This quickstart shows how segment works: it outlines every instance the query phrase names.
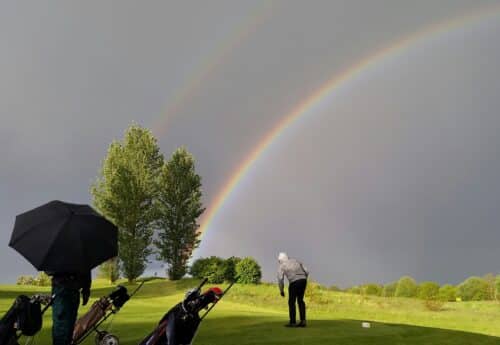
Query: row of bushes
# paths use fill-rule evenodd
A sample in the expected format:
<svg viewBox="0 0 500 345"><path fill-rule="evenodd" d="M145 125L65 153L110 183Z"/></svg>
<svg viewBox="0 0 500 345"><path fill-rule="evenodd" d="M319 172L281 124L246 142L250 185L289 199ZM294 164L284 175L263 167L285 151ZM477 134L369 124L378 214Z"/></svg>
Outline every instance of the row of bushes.
<svg viewBox="0 0 500 345"><path fill-rule="evenodd" d="M17 279L16 284L19 285L24 285L45 286L50 286L51 284L51 279L45 272L41 272L36 276L27 275L19 276Z"/></svg>
<svg viewBox="0 0 500 345"><path fill-rule="evenodd" d="M384 285L373 283L351 287L344 291L357 294L371 295L387 297L415 297L424 300L430 300L453 301L459 300L468 301L493 300L500 300L500 276L495 277L491 273L483 277L470 277L460 284L456 286L448 284L440 286L437 282L428 281L418 284L412 277L404 276L397 281ZM333 289L338 290L335 286Z"/></svg>
<svg viewBox="0 0 500 345"><path fill-rule="evenodd" d="M248 257L244 258L232 257L225 259L214 256L206 258L201 258L194 261L189 270L190 275L195 278L202 279L207 278L209 283L223 283L224 281L233 282L237 281L237 282L245 284L256 284L260 283L262 276L262 271L260 266L255 259Z"/></svg>
<svg viewBox="0 0 500 345"><path fill-rule="evenodd" d="M190 268L189 273L192 277L199 279L207 278L209 283L238 282L244 284L257 284L261 282L262 275L262 271L260 266L254 258L248 257L245 258L233 257L226 259L214 256L206 258L201 258L194 261ZM36 277L28 275L18 277L17 281L17 285L24 285L47 286L51 286L51 279L45 272L40 272ZM107 270L105 277L109 277ZM118 279L118 274L114 279ZM102 269L100 273L105 272Z"/></svg>

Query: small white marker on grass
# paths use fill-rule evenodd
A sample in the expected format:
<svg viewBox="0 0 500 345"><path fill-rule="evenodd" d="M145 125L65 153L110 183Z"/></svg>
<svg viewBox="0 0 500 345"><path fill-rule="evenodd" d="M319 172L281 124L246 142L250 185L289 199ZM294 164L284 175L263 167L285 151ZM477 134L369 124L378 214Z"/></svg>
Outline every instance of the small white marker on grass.
<svg viewBox="0 0 500 345"><path fill-rule="evenodd" d="M368 322L362 322L361 324L362 328L371 328L371 324Z"/></svg>

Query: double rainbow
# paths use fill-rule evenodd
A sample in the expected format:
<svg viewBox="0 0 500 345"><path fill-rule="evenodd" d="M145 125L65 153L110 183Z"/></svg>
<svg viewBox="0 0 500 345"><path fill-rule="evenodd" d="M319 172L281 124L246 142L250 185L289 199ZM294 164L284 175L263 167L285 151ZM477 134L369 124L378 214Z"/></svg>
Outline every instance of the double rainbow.
<svg viewBox="0 0 500 345"><path fill-rule="evenodd" d="M227 200L237 187L240 181L245 177L249 170L264 152L297 120L314 112L310 111L319 103L323 101L349 82L355 80L365 72L391 58L404 52L415 45L483 20L487 20L499 15L500 5L495 5L481 10L474 13L436 24L396 41L389 45L380 49L358 61L349 68L336 75L300 103L268 132L232 174L229 180L215 198L208 209L200 228L202 235L209 229L214 219L222 208Z"/></svg>

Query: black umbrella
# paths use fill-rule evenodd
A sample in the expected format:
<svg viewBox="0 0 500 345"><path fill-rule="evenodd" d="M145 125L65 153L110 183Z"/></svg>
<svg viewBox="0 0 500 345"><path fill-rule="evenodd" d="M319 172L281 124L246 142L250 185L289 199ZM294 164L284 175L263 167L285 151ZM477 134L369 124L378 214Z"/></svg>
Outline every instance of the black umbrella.
<svg viewBox="0 0 500 345"><path fill-rule="evenodd" d="M109 259L117 256L118 248L117 240L118 232L116 226L107 220L87 205L72 204L60 201L53 201L17 216L9 245L21 254L40 271L57 272L61 273L86 272Z"/></svg>

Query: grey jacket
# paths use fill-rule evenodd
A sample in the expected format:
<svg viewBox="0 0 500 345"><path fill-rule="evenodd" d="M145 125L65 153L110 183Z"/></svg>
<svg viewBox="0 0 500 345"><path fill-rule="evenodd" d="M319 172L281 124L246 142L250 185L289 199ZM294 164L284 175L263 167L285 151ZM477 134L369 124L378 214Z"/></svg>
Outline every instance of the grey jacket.
<svg viewBox="0 0 500 345"><path fill-rule="evenodd" d="M290 257L289 259L282 261L279 266L278 273L278 282L280 291L283 292L284 286L284 277L286 276L287 280L291 283L298 280L303 279L307 279L309 272L303 264L297 260Z"/></svg>

